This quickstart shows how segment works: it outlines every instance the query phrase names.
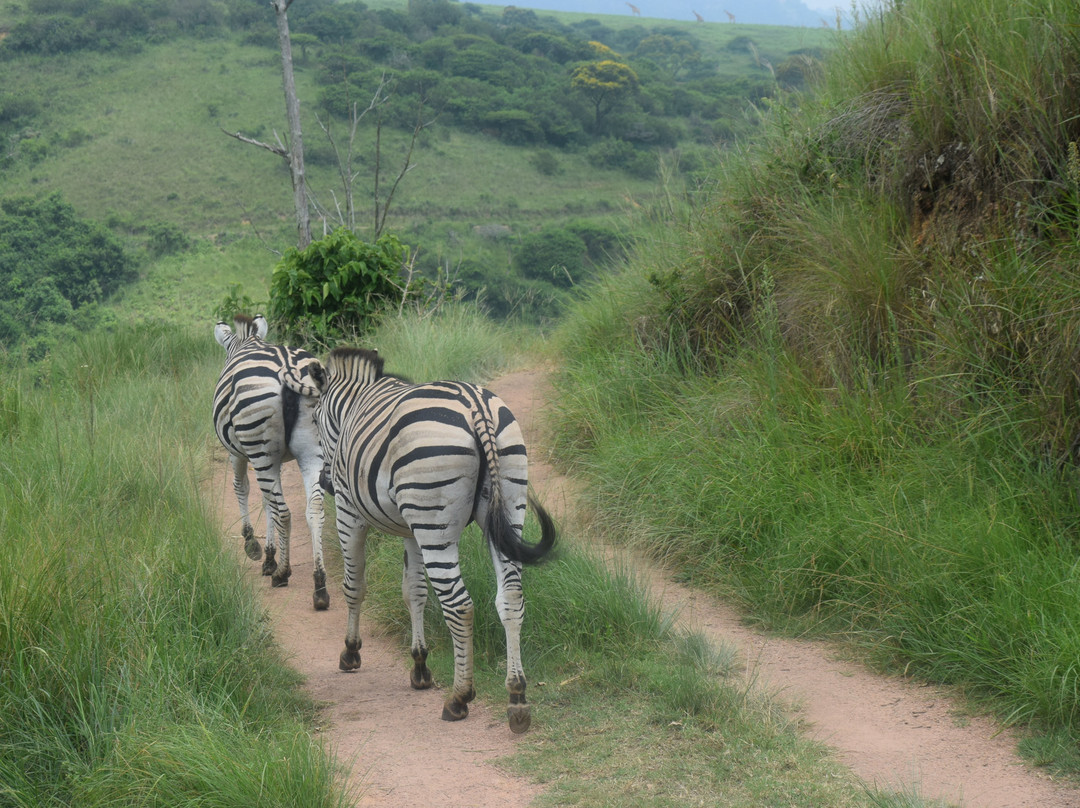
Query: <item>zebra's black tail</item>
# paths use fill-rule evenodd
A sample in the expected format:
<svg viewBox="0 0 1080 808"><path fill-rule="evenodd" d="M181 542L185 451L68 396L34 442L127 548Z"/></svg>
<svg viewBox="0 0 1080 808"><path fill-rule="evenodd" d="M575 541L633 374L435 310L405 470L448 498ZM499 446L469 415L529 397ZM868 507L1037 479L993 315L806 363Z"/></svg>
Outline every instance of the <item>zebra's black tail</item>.
<svg viewBox="0 0 1080 808"><path fill-rule="evenodd" d="M537 564L548 559L556 544L557 532L554 522L547 512L529 492L528 501L539 522L541 530L541 538L535 545L525 542L521 533L513 526L505 507L491 507L488 513L486 534L497 551L506 558L525 564Z"/></svg>

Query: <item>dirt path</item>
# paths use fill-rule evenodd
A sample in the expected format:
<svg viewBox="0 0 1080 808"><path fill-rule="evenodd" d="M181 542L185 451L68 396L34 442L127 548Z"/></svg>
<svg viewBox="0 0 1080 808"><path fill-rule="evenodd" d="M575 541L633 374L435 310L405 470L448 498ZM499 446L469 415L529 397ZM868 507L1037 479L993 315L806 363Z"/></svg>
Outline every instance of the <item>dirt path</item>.
<svg viewBox="0 0 1080 808"><path fill-rule="evenodd" d="M937 689L877 676L836 657L827 645L765 636L746 628L736 612L668 579L661 570L634 562L666 609L678 611L684 623L740 650L749 678L790 701L810 735L836 748L839 758L867 783L887 789L910 791L914 785L922 797L972 808L1080 808L1080 792L1056 784L1042 773L1025 766L1015 753L1016 739L983 718L960 718L949 698ZM339 575L330 570L332 609L322 614L311 610L311 546L302 515L303 492L294 463L286 474L286 497L294 511L293 578L289 588L273 590L260 583L280 641L305 677L312 695L327 706L325 734L339 757L350 766L361 806L441 805L478 808L527 806L540 787L502 773L491 761L510 753L518 738L510 733L503 714L476 703L465 722L441 722L442 691L413 692L408 685L409 660L396 639L384 638L370 622L362 619L363 667L357 674L343 674L336 667L345 625ZM568 513L570 484L545 462L535 424L543 399L543 372L525 371L506 375L490 384L523 423L530 450L530 481L552 514ZM257 567L240 553L239 520L224 459L215 468L215 495L224 526L248 575L257 576Z"/></svg>

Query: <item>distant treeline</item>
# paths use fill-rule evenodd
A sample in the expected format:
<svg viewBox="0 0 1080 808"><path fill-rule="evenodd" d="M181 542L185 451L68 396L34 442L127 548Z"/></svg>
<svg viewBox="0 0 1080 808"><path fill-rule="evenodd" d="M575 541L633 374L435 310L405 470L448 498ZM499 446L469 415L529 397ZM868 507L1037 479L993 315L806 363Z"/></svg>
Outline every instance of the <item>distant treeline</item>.
<svg viewBox="0 0 1080 808"><path fill-rule="evenodd" d="M553 17L510 6L496 13L488 7L437 0L410 0L406 10L368 8L363 2L299 0L289 10L295 60L301 68L318 70L319 98L311 100L325 113L346 116L355 103L364 109L382 83L391 97L378 113L386 124L412 129L421 113L465 130L490 134L508 143L559 148L591 148L595 164L646 175L655 170L655 160L641 153L691 142L710 146L735 137L749 125L744 114L748 102L774 95L779 87L801 87L820 55L810 48L763 60L750 37L736 37L723 46L741 67L719 72L720 58L684 27L637 25L616 30L592 18L566 26ZM85 49L123 50L181 35L216 36L231 32L272 49L277 47L273 11L257 0L28 0L24 17L11 25L0 43L0 58L29 53L49 55ZM0 128L32 110L32 102L0 92Z"/></svg>

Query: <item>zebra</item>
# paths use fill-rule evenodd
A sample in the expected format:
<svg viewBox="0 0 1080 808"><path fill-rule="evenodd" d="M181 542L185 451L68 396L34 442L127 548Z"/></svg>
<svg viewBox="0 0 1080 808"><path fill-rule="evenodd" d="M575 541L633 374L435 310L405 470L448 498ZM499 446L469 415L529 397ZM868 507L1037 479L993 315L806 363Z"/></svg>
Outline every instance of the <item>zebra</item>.
<svg viewBox="0 0 1080 808"><path fill-rule="evenodd" d="M521 564L541 562L555 546L556 532L552 519L527 491L527 456L520 426L504 402L493 393L476 385L448 381L417 384L383 373L383 360L375 351L340 346L330 352L322 374L313 374L321 392L316 408L325 457L323 489L335 496L337 528L344 560L343 591L348 608L345 647L339 658L339 669L350 672L360 667L359 609L366 595L364 544L369 527L404 538L402 593L409 608L412 632L410 685L417 690L431 687L423 620L427 597L425 574L438 598L454 643L454 685L441 713L444 721L462 720L468 716L468 704L474 697L472 640L473 604L462 580L459 564L459 542L463 529L475 519L487 539L497 578L496 608L505 630L507 654L508 723L514 733L526 732L531 721L520 651L520 634L524 611ZM525 543L521 537L527 501L531 504L542 529L537 544Z"/></svg>
<svg viewBox="0 0 1080 808"><path fill-rule="evenodd" d="M321 539L324 518L323 494L318 481L324 463L313 411L319 390L311 381L312 368L322 371L319 361L307 351L266 343L267 321L263 316L235 315L232 328L225 322L216 323L215 338L226 350L226 361L213 396L213 420L218 438L232 456L234 490L241 510L243 539L248 556L254 560L262 559L262 550L254 534L248 511L248 463L254 466L266 513L266 553L262 571L275 587L287 585L290 576L289 549L291 515L282 493L281 464L295 458L301 471L306 493L306 518L311 536L314 561L314 609L323 611L329 607Z"/></svg>

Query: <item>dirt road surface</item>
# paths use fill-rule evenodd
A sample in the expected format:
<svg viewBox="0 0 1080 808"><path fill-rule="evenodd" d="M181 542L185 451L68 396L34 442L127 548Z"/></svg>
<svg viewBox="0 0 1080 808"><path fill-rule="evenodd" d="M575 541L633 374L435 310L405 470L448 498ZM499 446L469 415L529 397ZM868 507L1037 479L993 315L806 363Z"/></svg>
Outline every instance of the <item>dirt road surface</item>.
<svg viewBox="0 0 1080 808"><path fill-rule="evenodd" d="M411 662L398 637L386 637L377 626L362 617L363 665L357 673L341 673L336 666L344 638L345 612L338 570L328 570L332 607L325 613L311 609L311 543L303 517L304 493L295 463L285 469L285 494L293 513L292 584L275 590L241 551L239 514L231 489L231 473L223 454L215 464L214 495L227 541L236 549L238 565L257 582L275 627L275 634L316 700L326 705L324 735L341 761L349 767L359 806L443 805L458 808L515 808L529 804L541 787L501 771L492 761L511 753L520 738L509 732L503 710L474 702L466 722L441 722L442 690L412 691L407 683ZM809 735L827 744L863 781L887 790L917 791L923 798L971 808L1080 808L1080 792L1059 784L1016 756L1016 738L987 719L963 716L944 691L898 679L882 677L840 657L826 644L765 636L746 627L735 610L675 583L661 570L636 559L634 564L664 607L678 613L684 624L738 649L748 677L789 703ZM573 485L546 463L538 423L545 393L543 370L510 373L490 383L523 424L530 453L530 482L554 517L569 512Z"/></svg>

